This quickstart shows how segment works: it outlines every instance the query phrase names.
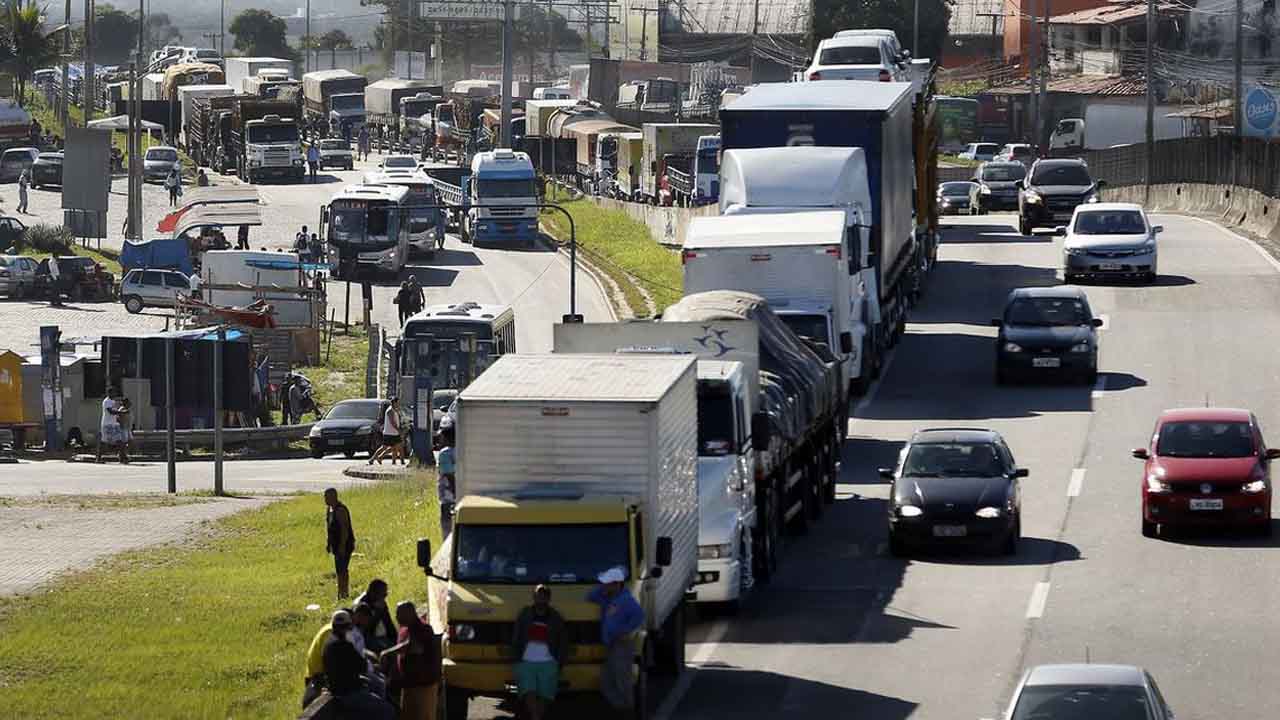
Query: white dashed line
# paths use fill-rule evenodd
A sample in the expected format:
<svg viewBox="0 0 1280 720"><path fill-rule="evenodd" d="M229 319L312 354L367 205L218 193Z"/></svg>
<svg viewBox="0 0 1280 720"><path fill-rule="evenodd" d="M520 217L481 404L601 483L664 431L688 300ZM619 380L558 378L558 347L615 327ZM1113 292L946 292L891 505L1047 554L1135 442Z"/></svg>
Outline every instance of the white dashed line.
<svg viewBox="0 0 1280 720"><path fill-rule="evenodd" d="M1026 614L1027 619L1034 619L1042 617L1046 606L1051 584L1048 582L1038 582L1032 593Z"/></svg>
<svg viewBox="0 0 1280 720"><path fill-rule="evenodd" d="M1078 497L1081 493L1086 472L1086 468L1074 468L1071 473L1067 493L1068 497Z"/></svg>

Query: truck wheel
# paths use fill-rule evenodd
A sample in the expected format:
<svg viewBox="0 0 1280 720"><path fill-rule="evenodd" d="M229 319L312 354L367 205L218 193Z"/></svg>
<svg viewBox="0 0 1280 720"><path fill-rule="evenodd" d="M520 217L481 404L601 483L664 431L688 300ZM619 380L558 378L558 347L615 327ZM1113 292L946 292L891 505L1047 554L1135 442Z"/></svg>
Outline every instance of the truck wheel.
<svg viewBox="0 0 1280 720"><path fill-rule="evenodd" d="M760 531L754 534L752 541L756 546L753 550L754 577L761 583L769 583L777 569L778 525L777 518L776 501L771 498L765 501L765 505L759 514L761 526Z"/></svg>
<svg viewBox="0 0 1280 720"><path fill-rule="evenodd" d="M660 655L656 658L655 669L664 675L677 676L684 670L685 662L686 620L687 607L683 601L673 610L671 615L664 624L658 650Z"/></svg>
<svg viewBox="0 0 1280 720"><path fill-rule="evenodd" d="M468 712L469 696L463 691L446 686L444 696L444 710L443 717L447 720L466 720Z"/></svg>

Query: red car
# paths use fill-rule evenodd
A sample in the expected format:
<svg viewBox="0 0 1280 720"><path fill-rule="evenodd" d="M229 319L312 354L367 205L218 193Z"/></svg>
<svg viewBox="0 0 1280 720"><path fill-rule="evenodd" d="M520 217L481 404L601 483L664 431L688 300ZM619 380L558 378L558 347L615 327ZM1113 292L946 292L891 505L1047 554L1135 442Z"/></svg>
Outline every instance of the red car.
<svg viewBox="0 0 1280 720"><path fill-rule="evenodd" d="M1272 489L1268 461L1280 457L1280 449L1267 449L1256 417L1249 410L1231 409L1193 408L1164 411L1157 421L1149 448L1139 448L1132 451L1134 457L1145 461L1142 488L1142 532L1145 537L1156 537L1162 526L1237 526L1270 536Z"/></svg>

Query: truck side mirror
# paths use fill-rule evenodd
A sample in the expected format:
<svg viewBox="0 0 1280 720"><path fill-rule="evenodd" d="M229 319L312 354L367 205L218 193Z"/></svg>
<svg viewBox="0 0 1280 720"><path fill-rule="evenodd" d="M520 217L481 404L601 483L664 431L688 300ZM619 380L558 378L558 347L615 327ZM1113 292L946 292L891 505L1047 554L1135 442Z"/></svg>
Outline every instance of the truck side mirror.
<svg viewBox="0 0 1280 720"><path fill-rule="evenodd" d="M853 337L851 332L842 332L839 339L840 343L840 349L843 354L847 355L853 353Z"/></svg>
<svg viewBox="0 0 1280 720"><path fill-rule="evenodd" d="M417 542L417 566L425 570L429 570L432 553L431 541L426 538L420 538Z"/></svg>
<svg viewBox="0 0 1280 720"><path fill-rule="evenodd" d="M673 553L673 543L671 537L663 536L656 539L656 563L658 567L668 567L671 565Z"/></svg>
<svg viewBox="0 0 1280 720"><path fill-rule="evenodd" d="M751 423L752 445L753 450L758 451L764 451L769 448L771 441L771 436L772 430L767 413L757 412L752 415Z"/></svg>

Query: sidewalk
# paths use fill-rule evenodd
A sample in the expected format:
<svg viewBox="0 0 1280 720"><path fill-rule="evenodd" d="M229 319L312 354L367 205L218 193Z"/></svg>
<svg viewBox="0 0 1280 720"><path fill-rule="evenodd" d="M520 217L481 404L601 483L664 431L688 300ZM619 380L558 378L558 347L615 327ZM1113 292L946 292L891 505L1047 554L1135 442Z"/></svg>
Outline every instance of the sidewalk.
<svg viewBox="0 0 1280 720"><path fill-rule="evenodd" d="M162 460L147 459L133 462L125 467L113 462L100 464L52 460L36 461L24 460L16 465L6 465L0 481L0 497L26 497L46 494L163 493L167 492L167 464ZM224 491L229 494L319 492L328 487L348 487L366 481L344 477L342 470L351 462L343 458L312 459L301 458L280 460L250 459L224 461ZM210 460L193 460L176 463L177 492L213 491L214 463Z"/></svg>

